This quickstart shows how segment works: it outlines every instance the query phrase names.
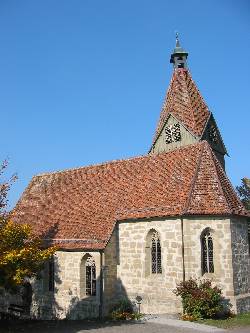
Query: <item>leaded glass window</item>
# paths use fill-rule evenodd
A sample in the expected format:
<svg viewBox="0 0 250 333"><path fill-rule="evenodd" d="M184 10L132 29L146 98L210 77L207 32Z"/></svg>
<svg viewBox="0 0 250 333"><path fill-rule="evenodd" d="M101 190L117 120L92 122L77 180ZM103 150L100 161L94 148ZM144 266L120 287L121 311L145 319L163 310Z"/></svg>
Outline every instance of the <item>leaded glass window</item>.
<svg viewBox="0 0 250 333"><path fill-rule="evenodd" d="M174 142L181 141L181 139L180 124L178 123L174 124L172 124L166 127L165 130L165 139L167 144Z"/></svg>
<svg viewBox="0 0 250 333"><path fill-rule="evenodd" d="M202 270L203 274L208 273L214 273L214 262L213 255L214 257L213 240L212 235L210 231L208 229L207 231L203 233L201 240L202 252Z"/></svg>
<svg viewBox="0 0 250 333"><path fill-rule="evenodd" d="M96 294L96 268L94 259L92 257L88 257L85 264L86 276L86 295L91 296L95 296Z"/></svg>
<svg viewBox="0 0 250 333"><path fill-rule="evenodd" d="M161 247L159 235L156 231L152 234L151 247L151 265L152 271L151 269L152 274L157 274L162 273L161 256Z"/></svg>

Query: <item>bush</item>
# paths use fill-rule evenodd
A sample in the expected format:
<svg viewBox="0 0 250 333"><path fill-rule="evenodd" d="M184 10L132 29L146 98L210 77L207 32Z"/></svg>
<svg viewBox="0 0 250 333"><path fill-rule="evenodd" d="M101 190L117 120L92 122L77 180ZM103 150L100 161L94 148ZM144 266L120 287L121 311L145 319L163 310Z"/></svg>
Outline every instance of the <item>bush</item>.
<svg viewBox="0 0 250 333"><path fill-rule="evenodd" d="M111 310L110 315L113 320L127 320L136 319L138 320L141 316L139 313L135 312L133 308L133 304L129 300L124 298L125 299L120 300Z"/></svg>
<svg viewBox="0 0 250 333"><path fill-rule="evenodd" d="M222 290L216 286L212 287L212 280L198 280L190 278L189 280L185 281L179 283L174 291L175 295L181 296L182 300L183 310L183 320L195 320L207 318L212 318L219 315L224 310L223 303Z"/></svg>

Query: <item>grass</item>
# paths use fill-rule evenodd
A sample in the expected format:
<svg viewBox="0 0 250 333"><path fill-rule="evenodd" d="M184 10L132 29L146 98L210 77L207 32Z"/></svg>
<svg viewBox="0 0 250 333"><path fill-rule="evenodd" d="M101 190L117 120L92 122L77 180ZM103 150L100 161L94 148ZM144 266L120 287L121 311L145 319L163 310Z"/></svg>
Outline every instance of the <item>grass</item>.
<svg viewBox="0 0 250 333"><path fill-rule="evenodd" d="M200 320L197 322L204 324L218 327L219 328L225 328L223 329L238 327L250 326L250 312L248 313L241 314L225 319L208 319Z"/></svg>

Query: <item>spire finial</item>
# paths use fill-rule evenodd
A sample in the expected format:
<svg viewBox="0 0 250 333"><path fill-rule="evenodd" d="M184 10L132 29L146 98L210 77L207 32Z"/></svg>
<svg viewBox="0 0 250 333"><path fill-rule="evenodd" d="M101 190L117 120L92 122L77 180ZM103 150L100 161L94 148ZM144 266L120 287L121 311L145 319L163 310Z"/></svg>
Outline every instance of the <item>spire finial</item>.
<svg viewBox="0 0 250 333"><path fill-rule="evenodd" d="M175 32L176 36L176 47L180 47L179 36L179 35L178 31Z"/></svg>
<svg viewBox="0 0 250 333"><path fill-rule="evenodd" d="M179 39L179 35L178 31L175 31L176 43L175 48L172 54L171 53L170 63L173 63L175 69L176 68L187 68L187 64L186 62L188 54L185 50L181 47Z"/></svg>

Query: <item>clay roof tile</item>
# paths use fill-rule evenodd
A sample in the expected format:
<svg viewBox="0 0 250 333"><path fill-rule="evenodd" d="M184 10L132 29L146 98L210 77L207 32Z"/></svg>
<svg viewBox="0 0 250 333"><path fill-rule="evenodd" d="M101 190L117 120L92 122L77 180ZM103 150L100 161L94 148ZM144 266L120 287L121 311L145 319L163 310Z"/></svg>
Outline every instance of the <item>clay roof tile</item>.
<svg viewBox="0 0 250 333"><path fill-rule="evenodd" d="M109 240L117 220L132 219L167 216L180 216L193 214L204 215L243 215L247 214L238 198L225 174L207 142L203 141L195 144L180 148L170 152L152 156L137 157L125 160L120 160L102 164L41 175L34 177L20 199L14 211L14 216L17 221L33 225L34 230L45 239L53 239L54 243L65 249L81 248L96 249L103 249Z"/></svg>

